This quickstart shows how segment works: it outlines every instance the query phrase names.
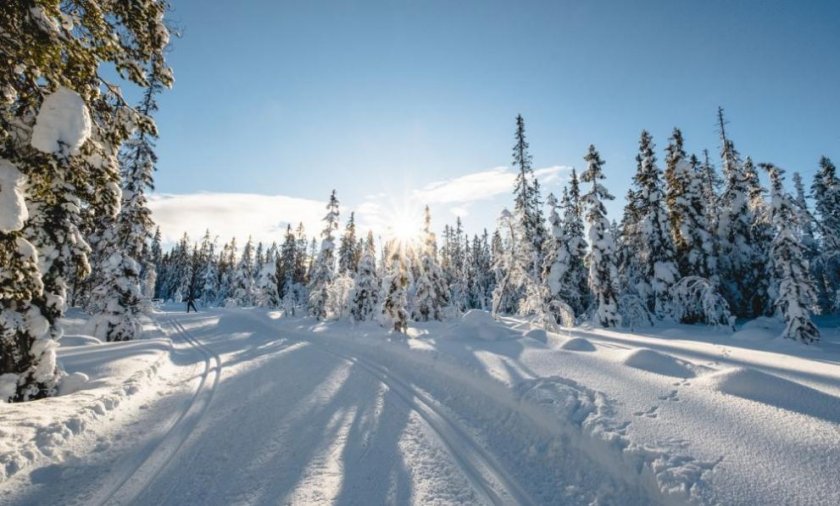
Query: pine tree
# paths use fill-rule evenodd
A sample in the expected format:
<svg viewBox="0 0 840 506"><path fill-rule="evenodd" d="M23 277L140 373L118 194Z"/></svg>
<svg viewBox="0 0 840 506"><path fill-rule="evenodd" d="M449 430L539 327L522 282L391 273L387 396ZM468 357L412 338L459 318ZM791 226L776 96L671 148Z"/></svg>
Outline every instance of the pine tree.
<svg viewBox="0 0 840 506"><path fill-rule="evenodd" d="M742 161L733 143L726 135L722 109L719 109L718 117L721 140L721 156L726 185L717 205L719 210L717 223L718 267L722 293L737 316L754 316L763 314L766 308L766 274L762 264L766 254L763 243L765 238L758 234L758 225L761 219L757 214L756 204L760 194L756 172L751 160Z"/></svg>
<svg viewBox="0 0 840 506"><path fill-rule="evenodd" d="M277 283L277 275L276 271L277 265L273 258L269 259L264 259L255 280L255 304L260 307L276 308L280 306L281 301Z"/></svg>
<svg viewBox="0 0 840 506"><path fill-rule="evenodd" d="M240 306L252 306L255 301L255 281L253 275L255 262L254 261L254 250L252 238L250 236L243 249L242 255L236 267L232 285L232 294L233 304Z"/></svg>
<svg viewBox="0 0 840 506"><path fill-rule="evenodd" d="M643 131L640 140L640 151L636 158L637 164L637 172L634 178L638 216L637 242L634 246L639 270L639 278L633 281L638 294L646 304L650 312L661 318L669 314L671 301L670 290L678 279L674 247L670 232L660 178L660 172L656 165L652 139L647 131Z"/></svg>
<svg viewBox="0 0 840 506"><path fill-rule="evenodd" d="M327 318L327 307L329 291L329 286L335 275L335 234L338 230L339 218L339 203L334 189L327 205L327 214L323 219L325 225L321 235L322 239L321 248L312 270L309 288L309 309L311 314L319 319Z"/></svg>
<svg viewBox="0 0 840 506"><path fill-rule="evenodd" d="M154 267L154 278L152 282L153 289L152 298L156 298L160 297L160 280L162 253L162 248L161 244L162 240L160 228L156 227L150 247L150 261ZM151 279L152 275L147 275L146 279Z"/></svg>
<svg viewBox="0 0 840 506"><path fill-rule="evenodd" d="M235 236L230 242L225 244L221 253L219 261L219 283L218 300L226 306L230 304L234 304L233 296L234 292L234 283L236 271L236 252L237 250Z"/></svg>
<svg viewBox="0 0 840 506"><path fill-rule="evenodd" d="M137 110L146 126L137 129L135 133L125 144L121 159L123 180L121 208L114 224L113 240L99 243L110 251L104 264L100 265L101 282L97 288L108 300L94 317L98 322L98 327L107 341L123 341L135 338L143 331L139 316L144 309L142 272L155 276L154 263L146 256L147 242L152 236L153 221L147 201L146 192L154 189L153 178L157 156L154 150L157 133L151 116L158 110L156 95L162 91L163 85L153 75L150 79L141 103Z"/></svg>
<svg viewBox="0 0 840 506"><path fill-rule="evenodd" d="M671 233L676 250L677 262L681 276L697 276L709 279L714 273L715 264L713 234L711 226L708 221L709 216L707 191L704 187L704 174L694 154L687 161L683 146L683 138L679 129L675 129L667 150L668 155L666 161L666 180L667 190L666 203L668 207Z"/></svg>
<svg viewBox="0 0 840 506"><path fill-rule="evenodd" d="M592 190L582 197L582 204L588 208L586 219L589 226L589 241L591 248L587 258L589 269L589 284L596 306L593 321L603 327L618 327L622 322L618 311L617 294L618 274L613 258L615 249L614 240L610 230L610 224L607 218L603 200L610 200L614 198L599 181L605 179L602 169L604 163L593 145L590 145L588 154L584 158L588 165L581 177L581 181L592 183Z"/></svg>
<svg viewBox="0 0 840 506"><path fill-rule="evenodd" d="M379 304L379 297L381 289L375 261L375 252L372 233L368 232L368 239L363 250L356 277L350 312L355 321L365 321L373 319L376 314Z"/></svg>
<svg viewBox="0 0 840 506"><path fill-rule="evenodd" d="M338 255L339 274L355 273L359 259L359 253L356 249L357 245L355 229L355 225L354 212L351 212L350 217L347 223L344 234L341 238Z"/></svg>
<svg viewBox="0 0 840 506"><path fill-rule="evenodd" d="M786 325L782 336L806 343L812 343L819 340L819 331L810 319L816 300L816 294L800 240L801 227L800 216L791 197L784 192L782 179L784 171L771 164L762 164L763 168L769 172L771 183L771 216L775 232L770 251L772 271L777 292L774 302L775 310L784 318Z"/></svg>
<svg viewBox="0 0 840 506"><path fill-rule="evenodd" d="M405 259L405 250L401 244L390 244L388 250L387 274L383 280L382 311L383 322L391 326L395 332L406 333L408 325L407 296L408 281L408 271Z"/></svg>
<svg viewBox="0 0 840 506"><path fill-rule="evenodd" d="M514 214L524 240L519 242L518 247L523 250L517 255L518 260L526 263L521 268L530 273L533 279L538 279L541 266L542 248L547 235L542 215L539 184L535 177L531 164L532 158L528 151L529 147L525 137L524 119L518 114L516 122L515 144L513 150L513 167L518 170L515 180L514 189Z"/></svg>
<svg viewBox="0 0 840 506"><path fill-rule="evenodd" d="M418 321L441 320L443 316L443 308L449 303L449 292L444 275L437 262L437 248L435 235L431 229L431 220L429 208L427 205L424 212L424 240L420 262L420 273L415 284L415 292L413 310L413 318Z"/></svg>
<svg viewBox="0 0 840 506"><path fill-rule="evenodd" d="M818 277L818 285L820 289L820 304L824 313L840 310L840 262L840 178L838 178L835 166L829 158L822 157L819 163L820 167L816 174L811 188L817 217L817 225L820 237L819 244L820 254L814 261L815 273Z"/></svg>

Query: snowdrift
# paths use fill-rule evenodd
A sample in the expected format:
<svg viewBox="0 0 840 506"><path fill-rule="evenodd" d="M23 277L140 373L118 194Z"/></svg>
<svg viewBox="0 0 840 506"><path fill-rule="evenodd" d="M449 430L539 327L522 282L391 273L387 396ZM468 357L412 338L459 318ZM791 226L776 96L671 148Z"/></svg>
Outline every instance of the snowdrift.
<svg viewBox="0 0 840 506"><path fill-rule="evenodd" d="M645 348L641 348L628 352L623 358L621 362L625 365L657 374L668 376L684 378L694 377L695 373L687 364L669 355Z"/></svg>
<svg viewBox="0 0 840 506"><path fill-rule="evenodd" d="M840 423L840 399L804 385L770 374L749 368L741 367L735 367L711 374L699 380L698 383L718 392L769 405L782 409L820 418L835 423Z"/></svg>
<svg viewBox="0 0 840 506"><path fill-rule="evenodd" d="M454 329L453 336L471 338L475 338L488 341L498 341L516 339L521 335L495 320L489 312L480 310L473 309L466 312L462 317L460 322L460 326Z"/></svg>
<svg viewBox="0 0 840 506"><path fill-rule="evenodd" d="M562 343L559 348L564 350L571 351L592 352L596 350L595 346L588 340L584 338L572 338Z"/></svg>

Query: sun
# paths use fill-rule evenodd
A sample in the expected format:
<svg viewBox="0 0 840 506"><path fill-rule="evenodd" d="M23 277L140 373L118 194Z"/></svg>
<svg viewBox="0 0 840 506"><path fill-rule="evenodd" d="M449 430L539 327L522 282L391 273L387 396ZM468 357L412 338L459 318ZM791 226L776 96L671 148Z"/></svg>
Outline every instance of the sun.
<svg viewBox="0 0 840 506"><path fill-rule="evenodd" d="M420 239L422 220L420 212L411 212L407 206L402 206L392 211L389 217L387 231L388 236L404 244L409 244Z"/></svg>

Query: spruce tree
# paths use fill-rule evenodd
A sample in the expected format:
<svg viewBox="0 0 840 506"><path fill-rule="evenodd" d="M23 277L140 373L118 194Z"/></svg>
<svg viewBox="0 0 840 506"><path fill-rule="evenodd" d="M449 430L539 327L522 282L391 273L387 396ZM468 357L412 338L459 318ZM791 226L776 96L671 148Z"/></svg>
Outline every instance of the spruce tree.
<svg viewBox="0 0 840 506"><path fill-rule="evenodd" d="M733 143L726 135L723 111L719 109L718 116L721 145L721 156L725 181L724 191L718 200L717 233L718 256L717 267L721 283L721 291L736 315L750 317L764 314L767 308L766 289L766 272L763 265L766 254L766 224L761 224L762 218L761 190L753 163L749 157L743 163Z"/></svg>
<svg viewBox="0 0 840 506"><path fill-rule="evenodd" d="M587 163L587 168L581 176L581 180L592 184L591 191L582 197L582 204L587 207L586 220L589 226L589 235L590 251L587 257L589 268L589 286L595 302L595 310L593 316L593 322L603 327L618 327L621 323L621 318L618 310L617 293L618 275L614 260L615 245L603 201L614 199L600 181L605 179L602 168L604 164L594 146L590 145L589 150L584 159Z"/></svg>
<svg viewBox="0 0 840 506"><path fill-rule="evenodd" d="M354 212L351 212L350 217L347 223L344 233L341 238L338 255L338 270L339 274L355 273L359 259L359 252L356 250L357 246L355 226Z"/></svg>
<svg viewBox="0 0 840 506"><path fill-rule="evenodd" d="M782 178L784 171L772 164L762 164L763 168L769 172L771 183L771 215L775 233L770 250L771 271L776 289L776 295L772 305L785 321L784 337L807 343L819 341L819 332L810 317L816 302L816 294L800 239L801 227L800 215L791 197L784 191Z"/></svg>
<svg viewBox="0 0 840 506"><path fill-rule="evenodd" d="M252 238L249 236L235 270L232 287L232 295L233 303L237 306L252 306L255 302L255 281L253 276L255 263L254 258L254 248Z"/></svg>
<svg viewBox="0 0 840 506"><path fill-rule="evenodd" d="M335 275L335 234L338 230L339 220L339 203L334 189L327 205L327 215L323 218L324 226L321 236L321 248L313 267L309 287L309 313L319 319L325 319L327 315L327 307L329 291L329 286Z"/></svg>
<svg viewBox="0 0 840 506"><path fill-rule="evenodd" d="M820 253L815 260L815 273L818 277L821 307L825 313L834 312L840 309L840 265L840 179L837 175L836 167L829 158L823 156L820 160L819 167L811 187L817 218L817 226L819 234L819 245Z"/></svg>
<svg viewBox="0 0 840 506"><path fill-rule="evenodd" d="M514 187L514 214L524 240L519 241L518 247L523 250L516 255L519 260L526 263L520 268L531 274L532 279L538 279L541 266L542 248L547 235L541 208L542 203L540 197L539 184L534 175L531 156L528 150L529 146L525 136L524 118L518 114L516 121L515 143L513 149L513 166L517 171Z"/></svg>
<svg viewBox="0 0 840 506"><path fill-rule="evenodd" d="M649 311L660 318L667 316L670 310L671 299L670 294L671 287L678 281L678 275L674 247L670 232L659 170L656 165L652 139L647 131L643 131L640 140L640 151L636 158L638 171L634 177L636 204L638 215L637 241L634 245L639 272L639 277L634 283L638 294L646 304Z"/></svg>
<svg viewBox="0 0 840 506"><path fill-rule="evenodd" d="M371 320L376 316L379 305L381 287L376 267L375 256L375 251L372 233L368 231L368 238L363 249L356 276L350 311L351 315L355 321L366 321Z"/></svg>
<svg viewBox="0 0 840 506"><path fill-rule="evenodd" d="M415 292L413 310L413 318L418 321L441 320L443 316L443 309L449 303L449 293L443 273L437 262L437 248L435 235L431 229L431 220L429 208L427 205L424 212L424 239L420 259L420 273L415 284Z"/></svg>
<svg viewBox="0 0 840 506"><path fill-rule="evenodd" d="M407 290L409 282L408 275L408 269L405 259L405 248L400 244L390 244L388 248L387 274L383 280L382 311L383 322L391 327L395 332L406 333L408 324L407 297Z"/></svg>
<svg viewBox="0 0 840 506"><path fill-rule="evenodd" d="M680 276L698 276L708 279L713 275L715 266L713 232L708 220L709 216L707 189L704 188L704 178L709 176L703 173L697 158L693 155L687 159L683 146L683 138L679 129L675 129L667 150L666 167L666 203L668 208L671 233L675 247Z"/></svg>

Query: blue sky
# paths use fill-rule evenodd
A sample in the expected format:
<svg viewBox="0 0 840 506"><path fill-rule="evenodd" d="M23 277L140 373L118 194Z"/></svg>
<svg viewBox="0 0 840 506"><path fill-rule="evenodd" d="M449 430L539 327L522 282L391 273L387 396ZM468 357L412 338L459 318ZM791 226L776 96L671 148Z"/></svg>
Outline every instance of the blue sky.
<svg viewBox="0 0 840 506"><path fill-rule="evenodd" d="M545 169L546 191L559 191L568 165L580 168L588 145L593 142L606 160L607 185L619 199L608 209L616 219L632 175L639 134L643 127L653 133L660 159L673 126L682 128L689 152L719 151L714 117L718 104L726 108L732 138L741 152L810 177L821 154L840 158L840 2L832 1L529 1L243 1L235 3L173 0L172 20L184 31L169 53L177 84L160 99L157 193L177 195L157 202L156 216L169 236L204 225L209 215L227 218L214 227L224 236L233 232L268 237L288 220L315 222L322 213L317 206L335 188L344 205L359 210L366 224L379 228L397 208L432 199L433 218L439 226L461 214L469 231L493 226L497 214L512 198L500 186L509 175L499 168L509 165L516 113L524 116L535 167ZM250 204L250 215L237 214L243 203Z"/></svg>

